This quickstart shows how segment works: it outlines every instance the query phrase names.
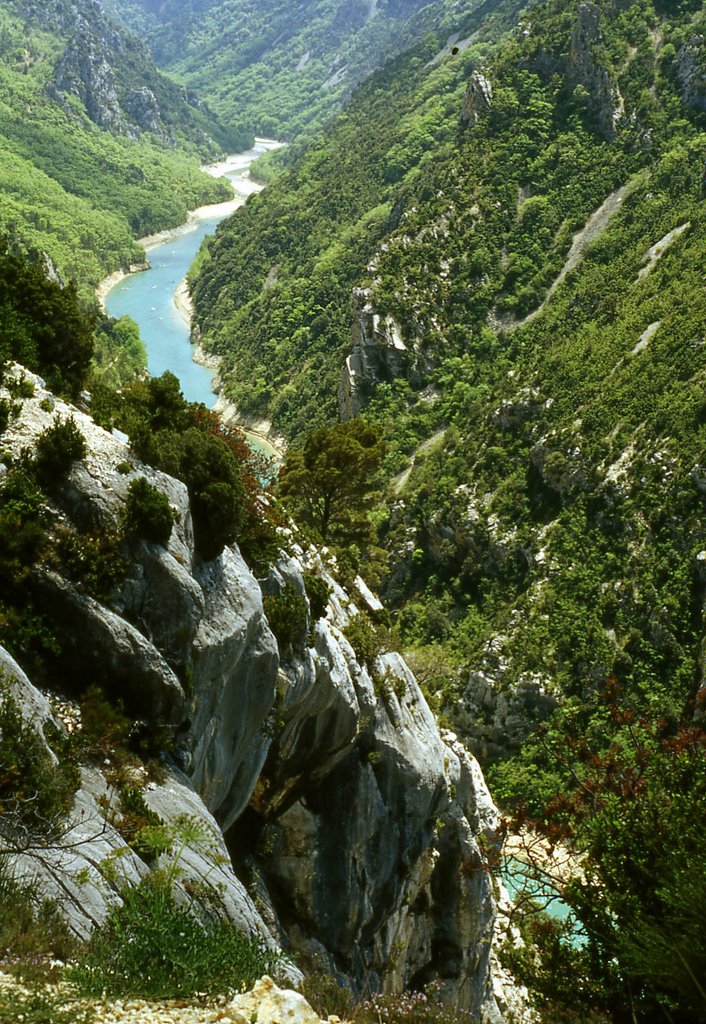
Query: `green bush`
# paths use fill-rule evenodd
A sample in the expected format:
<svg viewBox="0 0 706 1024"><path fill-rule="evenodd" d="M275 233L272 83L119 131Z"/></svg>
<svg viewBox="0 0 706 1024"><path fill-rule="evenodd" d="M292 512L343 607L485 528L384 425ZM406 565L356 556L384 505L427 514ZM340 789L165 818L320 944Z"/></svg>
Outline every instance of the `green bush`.
<svg viewBox="0 0 706 1024"><path fill-rule="evenodd" d="M126 532L134 534L150 542L166 546L173 526L174 518L168 498L143 476L130 483L123 521Z"/></svg>
<svg viewBox="0 0 706 1024"><path fill-rule="evenodd" d="M7 684L0 674L0 803L4 818L12 827L11 832L21 844L24 838L31 835L44 836L49 840L71 806L80 778L77 766L67 758L54 762L37 730L23 718L20 709Z"/></svg>
<svg viewBox="0 0 706 1024"><path fill-rule="evenodd" d="M37 973L39 958L50 957L65 959L75 952L75 941L53 902L43 899L35 886L17 878L8 857L0 854L0 956L11 950L13 961L13 972L25 977ZM6 1019L3 1015L4 1005L0 1001L0 1023ZM14 1022L23 1018L6 1018Z"/></svg>
<svg viewBox="0 0 706 1024"><path fill-rule="evenodd" d="M368 614L364 612L360 613L352 617L344 631L344 635L353 648L359 662L366 665L369 670L373 669L376 659L387 649L385 631L376 626Z"/></svg>
<svg viewBox="0 0 706 1024"><path fill-rule="evenodd" d="M86 453L86 444L85 439L72 416L62 421L57 415L52 426L47 428L38 436L36 444L36 470L40 482L46 486L56 484L68 474L74 462L84 458Z"/></svg>
<svg viewBox="0 0 706 1024"><path fill-rule="evenodd" d="M26 572L36 561L47 540L47 516L44 507L44 497L33 475L25 464L10 469L0 496L0 591L4 592L8 583L12 593L16 594L16 585L21 582Z"/></svg>
<svg viewBox="0 0 706 1024"><path fill-rule="evenodd" d="M120 553L119 546L121 539L120 534L109 531L103 531L99 533L80 533L74 530L67 529L59 533L57 545L62 571L67 577L81 583L89 594L99 599L107 598L126 574L127 563Z"/></svg>
<svg viewBox="0 0 706 1024"><path fill-rule="evenodd" d="M303 576L305 587L310 607L310 617L312 623L325 616L328 602L331 592L331 588L322 577L312 573L304 573Z"/></svg>
<svg viewBox="0 0 706 1024"><path fill-rule="evenodd" d="M287 583L280 594L265 596L263 603L265 612L269 625L277 640L280 648L290 644L294 645L302 641L306 630L307 616L307 606L305 600L292 583Z"/></svg>
<svg viewBox="0 0 706 1024"><path fill-rule="evenodd" d="M139 887L122 890L123 905L112 911L104 929L94 932L81 963L70 971L70 976L84 993L91 996L126 996L156 998L189 997L196 993L232 993L253 985L258 978L273 970L277 956L266 950L263 945L246 937L232 923L221 920L201 924L186 907L178 906L171 891L153 878L149 878Z"/></svg>
<svg viewBox="0 0 706 1024"><path fill-rule="evenodd" d="M12 410L12 404L5 399L1 399L0 402L0 435L4 433L9 423Z"/></svg>

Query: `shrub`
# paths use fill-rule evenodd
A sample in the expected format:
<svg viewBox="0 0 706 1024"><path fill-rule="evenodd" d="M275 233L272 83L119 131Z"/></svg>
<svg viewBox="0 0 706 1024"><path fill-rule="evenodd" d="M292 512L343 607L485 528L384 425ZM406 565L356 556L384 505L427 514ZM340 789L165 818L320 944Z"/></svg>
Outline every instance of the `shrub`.
<svg viewBox="0 0 706 1024"><path fill-rule="evenodd" d="M95 1020L95 1012L92 1008L78 1007L67 1001L65 993L49 994L8 989L0 993L0 1024L16 1024L21 1021L25 1024L92 1024Z"/></svg>
<svg viewBox="0 0 706 1024"><path fill-rule="evenodd" d="M19 705L0 675L0 802L3 814L2 840L12 850L16 844L26 845L26 840L33 835L50 838L69 809L80 780L78 767L66 759L55 764L36 728L24 720Z"/></svg>
<svg viewBox="0 0 706 1024"><path fill-rule="evenodd" d="M265 597L263 603L266 616L271 629L275 636L280 647L300 642L305 634L307 618L307 608L305 600L292 583L287 583L279 595L270 595Z"/></svg>
<svg viewBox="0 0 706 1024"><path fill-rule="evenodd" d="M357 1000L351 990L341 985L329 975L313 972L306 975L303 990L305 997L320 1016L325 1017L336 1014L353 1024L379 1024L380 1020L392 1024L477 1024L477 1018L469 1011L443 1003L441 996L442 985L438 982L429 984L424 991L405 992L394 995L375 994Z"/></svg>
<svg viewBox="0 0 706 1024"><path fill-rule="evenodd" d="M82 963L71 970L70 975L84 994L96 996L102 995L159 998L188 997L196 993L233 993L251 985L264 974L272 971L278 958L260 943L245 936L230 922L221 920L200 923L186 907L177 905L173 895L160 881L151 876L140 886L122 890L123 905L112 911L104 929L95 932L87 947Z"/></svg>
<svg viewBox="0 0 706 1024"><path fill-rule="evenodd" d="M109 596L124 577L127 569L127 563L120 553L119 546L121 538L119 534L108 531L84 534L68 529L58 534L58 550L63 574L73 580L80 582L90 594L98 599L103 599Z"/></svg>
<svg viewBox="0 0 706 1024"><path fill-rule="evenodd" d="M86 441L72 416L63 421L57 416L52 425L44 430L39 436L36 443L36 470L40 482L48 486L57 483L67 475L75 461L83 459L86 453Z"/></svg>
<svg viewBox="0 0 706 1024"><path fill-rule="evenodd" d="M132 721L126 717L121 703L113 704L97 686L90 686L81 699L81 728L76 737L76 742L81 759L108 768L119 768L130 759L129 742Z"/></svg>
<svg viewBox="0 0 706 1024"><path fill-rule="evenodd" d="M303 576L307 596L309 600L311 621L312 623L325 616L328 602L331 592L331 588L322 577L312 573L304 573Z"/></svg>
<svg viewBox="0 0 706 1024"><path fill-rule="evenodd" d="M27 466L18 466L9 472L0 497L0 589L4 589L3 584L15 585L20 582L27 569L35 563L47 539L46 529L47 517L44 507L44 496Z"/></svg>
<svg viewBox="0 0 706 1024"><path fill-rule="evenodd" d="M4 433L7 429L12 411L12 404L5 399L1 399L0 402L0 435Z"/></svg>
<svg viewBox="0 0 706 1024"><path fill-rule="evenodd" d="M365 612L353 616L344 631L344 635L353 648L359 662L366 665L369 670L373 669L376 660L387 648L385 632L375 625L369 615Z"/></svg>
<svg viewBox="0 0 706 1024"><path fill-rule="evenodd" d="M132 533L150 542L166 546L173 526L174 518L168 498L154 486L149 483L144 476L130 483L124 515L124 528L128 533Z"/></svg>

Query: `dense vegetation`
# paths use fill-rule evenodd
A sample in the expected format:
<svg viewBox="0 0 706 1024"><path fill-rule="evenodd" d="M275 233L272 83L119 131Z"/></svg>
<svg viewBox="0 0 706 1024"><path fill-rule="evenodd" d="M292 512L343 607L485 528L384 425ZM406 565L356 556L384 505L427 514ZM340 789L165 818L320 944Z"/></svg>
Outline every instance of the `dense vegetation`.
<svg viewBox="0 0 706 1024"><path fill-rule="evenodd" d="M430 69L425 66L439 50L442 40L432 36L421 50L392 61L360 89L328 138L312 148L288 177L252 199L233 221L220 226L214 241L206 246L192 290L196 305L196 319L209 347L223 356L225 391L243 411L270 414L279 428L293 436L335 417L342 362L351 337L351 290L364 278L368 262L401 209L397 199L403 194L402 172L390 169L389 152L394 153L414 178L418 165L454 153L459 113L470 70L488 50L489 43L515 9L511 2L498 12L497 21L478 19L479 41L468 50Z"/></svg>
<svg viewBox="0 0 706 1024"><path fill-rule="evenodd" d="M541 921L526 952L508 956L536 991L547 1020L705 1021L703 923L698 913L705 889L703 673L706 315L704 292L704 14L698 2L548 0L508 31L518 7L509 0L485 11L458 13L458 31L479 33L457 54L444 49L453 9L443 5L444 26L363 84L329 135L223 228L202 253L192 287L206 343L222 356L227 392L244 411L270 415L292 442L280 493L319 537L347 547L344 572L388 560L381 582L401 637L431 700L487 763L495 797L522 822L587 859L563 894L582 922L586 945L574 947ZM165 544L172 526L165 497L139 480L132 487L124 535L106 539L55 532L46 510L83 446L72 421L57 421L6 475L0 502L0 639L30 663L55 651L58 639L22 595L36 563L58 564L90 594L106 594L121 577L120 550L133 537ZM276 536L258 501L257 467L246 461L242 438L184 400L173 377L134 383L118 399L107 384L94 390L94 412L104 424L124 428L138 457L183 478L189 490L199 554L210 559L237 538L255 562L273 554ZM81 322L74 290L51 285L7 245L0 298L1 358L22 358L70 395L84 384L94 325ZM305 642L305 597L291 589L268 601L273 628L284 645ZM371 667L388 640L378 624L360 615L349 630L351 644ZM360 370L341 406L364 410L353 426L336 427L338 384L353 343ZM5 429L28 384L13 377L0 410ZM122 338L136 351L131 326L103 326L117 354ZM294 92L276 115L299 131ZM115 918L113 954L135 921ZM39 87L42 59L27 64L26 87ZM39 34L32 53L50 55L51 39ZM214 23L204 18L202 43L215 39ZM363 524L373 484L381 499ZM15 140L33 129L14 120ZM168 35L163 58L177 57Z"/></svg>
<svg viewBox="0 0 706 1024"><path fill-rule="evenodd" d="M159 65L205 97L225 124L246 125L258 133L290 140L304 133L310 135L328 123L355 86L376 67L433 28L444 40L451 33L467 34L464 20L458 18L457 5L448 2L426 5L423 0L308 0L295 6L285 0L240 0L154 3L149 0L108 0L106 7L132 28L144 32Z"/></svg>
<svg viewBox="0 0 706 1024"><path fill-rule="evenodd" d="M89 61L106 59L91 31L108 31L92 5L33 4L16 2L0 6L0 228L13 230L26 245L46 252L66 281L73 277L87 294L107 273L140 260L143 255L132 239L184 222L188 208L227 197L227 186L199 172L200 157L244 141L220 132L213 116L205 116L187 104L179 90L161 78L137 43L113 33L115 67L103 73L120 93L147 91L161 103L153 132L140 131L123 120L121 111L111 106L112 90L83 97L63 92L55 84L62 55L77 31ZM170 137L170 122L186 124ZM88 28L78 17L89 17Z"/></svg>
<svg viewBox="0 0 706 1024"><path fill-rule="evenodd" d="M193 290L207 343L224 356L228 391L242 408L267 414L304 451L306 430L338 418L337 389L347 354L367 340L368 371L355 382L354 398L387 439L388 503L373 516L390 563L383 588L430 695L492 768L490 777L497 799L590 855L591 877L566 894L589 933L588 953L571 968L554 963L552 982L584 972L580 1006L560 994L573 1018L704 1020L702 942L690 929L681 864L696 864L689 876L699 890L703 873L702 794L703 736L692 724L702 679L704 508L704 189L703 94L692 88L704 69L704 16L699 3L603 2L595 6L553 1L536 8L493 53L490 36L428 68L437 40L392 62L361 88L327 139L220 231L202 259ZM471 71L479 68L493 93L488 104L477 79L465 95ZM643 854L638 865L628 857L635 836Z"/></svg>

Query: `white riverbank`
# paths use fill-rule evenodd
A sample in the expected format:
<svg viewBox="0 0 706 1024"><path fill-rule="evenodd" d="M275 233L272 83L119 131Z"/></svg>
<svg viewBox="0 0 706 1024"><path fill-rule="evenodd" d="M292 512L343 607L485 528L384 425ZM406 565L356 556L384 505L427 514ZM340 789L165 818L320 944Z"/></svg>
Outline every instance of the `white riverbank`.
<svg viewBox="0 0 706 1024"><path fill-rule="evenodd" d="M227 400L219 389L217 375L222 360L219 356L206 352L199 343L192 346L192 358L194 362L215 371L214 382L214 392L217 397L214 409L225 424L237 426L270 457L280 462L284 459L286 448L286 439L272 433L270 420L249 418L241 414L234 403ZM189 327L192 326L194 306L185 277L179 284L174 294L174 303L178 311Z"/></svg>

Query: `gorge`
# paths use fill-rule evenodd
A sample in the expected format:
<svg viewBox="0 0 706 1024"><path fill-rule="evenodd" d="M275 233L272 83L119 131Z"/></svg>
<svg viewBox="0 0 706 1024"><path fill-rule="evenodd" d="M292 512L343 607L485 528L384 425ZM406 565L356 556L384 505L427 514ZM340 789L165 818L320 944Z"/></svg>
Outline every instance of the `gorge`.
<svg viewBox="0 0 706 1024"><path fill-rule="evenodd" d="M38 960L85 994L229 994L241 985L213 967L238 963L243 985L268 972L304 991L316 1015L365 1023L703 1024L706 963L705 500L706 16L699 0L487 0L305 0L204 0L180 4L147 0L0 1L0 684L0 948L4 967L26 976ZM267 184L231 215L180 234L189 210L232 201L228 185L200 169L273 133L288 149L266 155L257 173ZM523 858L522 871L559 892L568 918L552 921L530 889L508 900L501 886L503 849ZM219 403L213 411L210 371L191 363L187 329L170 299L198 248L188 279L200 357L218 368ZM285 440L278 480L265 487L261 461L237 426L254 425ZM145 258L134 238L166 232L167 250L149 250L155 269L120 282L100 310L92 297L101 279L121 277ZM134 287L147 353L119 298ZM174 325L183 366L155 359ZM0 992L0 1023L31 1011L30 993L20 1007ZM54 1001L50 1024L68 1024Z"/></svg>

